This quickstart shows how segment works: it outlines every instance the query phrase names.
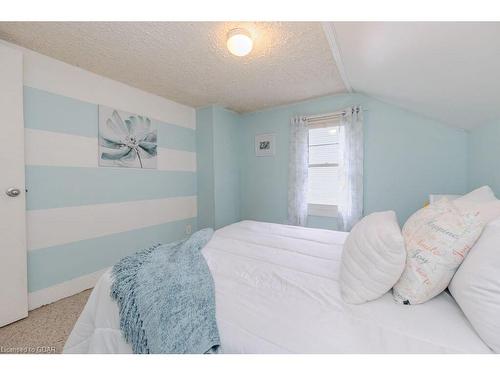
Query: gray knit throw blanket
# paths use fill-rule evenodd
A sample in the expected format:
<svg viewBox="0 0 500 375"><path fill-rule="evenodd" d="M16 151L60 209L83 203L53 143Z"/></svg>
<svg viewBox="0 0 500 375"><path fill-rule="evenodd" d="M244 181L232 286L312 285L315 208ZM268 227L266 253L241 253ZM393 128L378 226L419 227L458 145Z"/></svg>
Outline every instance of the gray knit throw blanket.
<svg viewBox="0 0 500 375"><path fill-rule="evenodd" d="M112 273L113 281L110 295L118 302L120 318L120 327L127 341L132 347L134 353L217 353L220 343L219 335L216 322L214 286L212 277L201 250L213 235L213 229L203 229L193 234L190 238L164 245L157 245L123 258L113 268Z"/></svg>

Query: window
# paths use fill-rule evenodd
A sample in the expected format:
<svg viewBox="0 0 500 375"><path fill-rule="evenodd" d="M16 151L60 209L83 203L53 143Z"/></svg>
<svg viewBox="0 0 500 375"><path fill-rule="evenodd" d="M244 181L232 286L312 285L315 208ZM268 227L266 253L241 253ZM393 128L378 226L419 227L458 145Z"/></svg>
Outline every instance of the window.
<svg viewBox="0 0 500 375"><path fill-rule="evenodd" d="M338 122L334 122L323 125L312 125L309 130L309 166L308 171L309 177L308 196L309 214L320 216L335 216L338 202L338 188L339 184L338 177L339 147L339 126Z"/></svg>

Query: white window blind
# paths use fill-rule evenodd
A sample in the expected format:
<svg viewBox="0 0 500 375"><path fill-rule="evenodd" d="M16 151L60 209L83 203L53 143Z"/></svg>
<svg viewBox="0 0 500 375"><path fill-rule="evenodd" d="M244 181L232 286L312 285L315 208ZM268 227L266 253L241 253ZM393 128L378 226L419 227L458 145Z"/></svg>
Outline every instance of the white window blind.
<svg viewBox="0 0 500 375"><path fill-rule="evenodd" d="M315 126L309 129L309 170L308 203L314 205L337 205L338 201L338 186L339 136L339 126L338 122L333 122L320 127Z"/></svg>

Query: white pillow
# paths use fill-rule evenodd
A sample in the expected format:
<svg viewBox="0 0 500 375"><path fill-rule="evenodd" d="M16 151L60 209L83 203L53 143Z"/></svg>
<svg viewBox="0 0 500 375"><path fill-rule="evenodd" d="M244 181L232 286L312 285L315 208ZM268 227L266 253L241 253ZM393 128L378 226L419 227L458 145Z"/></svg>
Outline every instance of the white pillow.
<svg viewBox="0 0 500 375"><path fill-rule="evenodd" d="M394 286L393 291L394 298L398 302L408 304L417 304L425 302L445 290L457 269L481 233L483 225L480 219L473 213L463 213L451 202L445 198L416 212L404 225L403 232L407 255L406 265L401 277Z"/></svg>
<svg viewBox="0 0 500 375"><path fill-rule="evenodd" d="M489 347L496 352L500 354L500 220L497 220L486 226L481 236L454 276L449 286L449 290L476 331Z"/></svg>
<svg viewBox="0 0 500 375"><path fill-rule="evenodd" d="M369 214L353 227L344 244L341 262L340 275L340 283L341 293L345 301L349 303L358 304L379 298L391 289L394 284L399 278L404 268L406 256L403 237L394 210Z"/></svg>
<svg viewBox="0 0 500 375"><path fill-rule="evenodd" d="M491 222L500 217L500 200L494 200L492 201L479 203L470 201L463 201L454 203L459 209L462 213L468 212L477 216L480 221L485 225Z"/></svg>
<svg viewBox="0 0 500 375"><path fill-rule="evenodd" d="M463 212L472 212L479 217L479 218L483 223L485 225L499 217L500 217L500 200L497 199L489 186L484 186L454 200L453 203Z"/></svg>
<svg viewBox="0 0 500 375"><path fill-rule="evenodd" d="M452 201L455 203L458 203L464 201L468 201L480 203L495 200L497 199L492 190L489 186L485 185L470 192Z"/></svg>

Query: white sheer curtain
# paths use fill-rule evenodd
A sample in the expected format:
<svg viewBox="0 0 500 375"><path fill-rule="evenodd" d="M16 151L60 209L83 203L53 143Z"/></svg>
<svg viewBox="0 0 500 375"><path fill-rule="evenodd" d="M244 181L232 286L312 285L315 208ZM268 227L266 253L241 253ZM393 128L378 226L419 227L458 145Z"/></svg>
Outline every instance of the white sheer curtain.
<svg viewBox="0 0 500 375"><path fill-rule="evenodd" d="M342 118L339 135L339 177L340 189L338 209L338 222L339 230L350 231L354 224L361 219L363 212L363 121L361 108L357 107L350 107L345 110L345 114Z"/></svg>
<svg viewBox="0 0 500 375"><path fill-rule="evenodd" d="M291 119L290 130L289 160L288 195L288 223L292 225L305 226L307 223L307 211L308 205L307 200L308 178L308 159L309 155L308 134L308 128L307 121L301 117L296 117Z"/></svg>

